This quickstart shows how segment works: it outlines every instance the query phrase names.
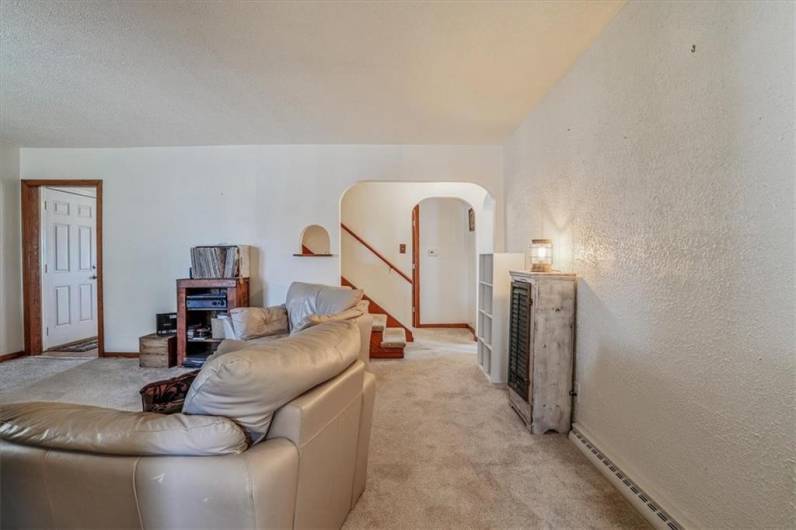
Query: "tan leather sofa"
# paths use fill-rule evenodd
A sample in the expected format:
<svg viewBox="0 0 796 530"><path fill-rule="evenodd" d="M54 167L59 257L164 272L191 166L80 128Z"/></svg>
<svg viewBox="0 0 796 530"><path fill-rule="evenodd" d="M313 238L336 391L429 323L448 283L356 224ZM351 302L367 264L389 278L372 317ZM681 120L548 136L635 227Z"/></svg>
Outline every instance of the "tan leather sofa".
<svg viewBox="0 0 796 530"><path fill-rule="evenodd" d="M351 320L357 323L360 328L361 347L360 352L360 360L367 366L369 362L370 339L372 326L372 318L368 311L368 302L363 299L363 290L300 282L294 282L289 286L285 304L263 308L250 307L233 309L229 317L224 318L225 339L218 348L218 352L222 354L280 339L313 325L332 320Z"/></svg>
<svg viewBox="0 0 796 530"><path fill-rule="evenodd" d="M318 325L292 337L220 356L205 365L191 388L184 410L231 410L227 415L137 413L66 404L36 403L0 405L0 528L338 528L364 490L376 381L359 359L359 328L354 322L332 322ZM293 380L312 387L278 405L278 397L290 395ZM263 441L249 447L246 440L255 431L268 431ZM232 377L240 377L240 384L224 387Z"/></svg>

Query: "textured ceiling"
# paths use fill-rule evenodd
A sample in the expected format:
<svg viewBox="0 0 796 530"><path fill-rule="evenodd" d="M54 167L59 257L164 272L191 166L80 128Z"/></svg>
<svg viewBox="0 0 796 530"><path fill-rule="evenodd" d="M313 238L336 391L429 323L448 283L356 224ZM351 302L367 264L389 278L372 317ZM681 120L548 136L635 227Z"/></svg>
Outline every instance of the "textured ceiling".
<svg viewBox="0 0 796 530"><path fill-rule="evenodd" d="M462 143L500 143L590 44L621 6L623 1L521 2L124 2L1 1L0 17L0 139L23 146L82 147L294 143Z"/></svg>

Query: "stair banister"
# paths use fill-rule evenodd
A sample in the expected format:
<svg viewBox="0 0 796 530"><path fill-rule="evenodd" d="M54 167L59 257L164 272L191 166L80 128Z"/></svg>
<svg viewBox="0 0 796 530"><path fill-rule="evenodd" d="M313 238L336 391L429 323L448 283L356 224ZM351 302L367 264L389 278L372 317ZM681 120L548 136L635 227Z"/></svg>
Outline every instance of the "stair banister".
<svg viewBox="0 0 796 530"><path fill-rule="evenodd" d="M412 279L398 268L398 267L394 265L384 256L363 239L355 233L343 223L341 223L342 229L349 233L356 240L386 264L386 265L409 283L412 284Z"/></svg>

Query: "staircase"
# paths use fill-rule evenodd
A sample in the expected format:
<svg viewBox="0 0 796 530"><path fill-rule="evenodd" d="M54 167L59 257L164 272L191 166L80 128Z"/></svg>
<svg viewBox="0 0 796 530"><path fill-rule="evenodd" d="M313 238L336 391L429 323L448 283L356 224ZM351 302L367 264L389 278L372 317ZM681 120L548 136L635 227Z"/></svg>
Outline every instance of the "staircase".
<svg viewBox="0 0 796 530"><path fill-rule="evenodd" d="M407 342L413 342L413 336L411 330L402 324L365 294L364 298L370 303L368 309L373 318L373 325L370 342L370 358L399 359L404 357L404 349ZM341 277L341 285L356 288L353 284L344 277Z"/></svg>
<svg viewBox="0 0 796 530"><path fill-rule="evenodd" d="M404 358L404 349L407 342L413 342L413 336L411 331L365 294L363 298L368 301L368 310L373 318L373 324L370 341L370 358L399 359ZM318 254L302 243L302 255L318 255ZM344 277L341 276L341 285L357 289L354 285ZM373 248L363 242L372 252L376 252ZM351 231L344 225L340 225L346 230ZM386 261L384 257L377 253L380 258ZM408 278L398 271L404 278Z"/></svg>

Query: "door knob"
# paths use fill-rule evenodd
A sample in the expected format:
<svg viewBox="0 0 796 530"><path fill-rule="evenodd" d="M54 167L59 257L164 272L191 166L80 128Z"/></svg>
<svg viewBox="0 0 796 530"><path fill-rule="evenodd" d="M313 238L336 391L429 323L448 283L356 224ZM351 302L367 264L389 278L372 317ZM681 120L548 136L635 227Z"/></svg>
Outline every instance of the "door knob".
<svg viewBox="0 0 796 530"><path fill-rule="evenodd" d="M97 278L97 276L95 275L93 275L89 277L89 279L94 280L98 279Z"/></svg>

